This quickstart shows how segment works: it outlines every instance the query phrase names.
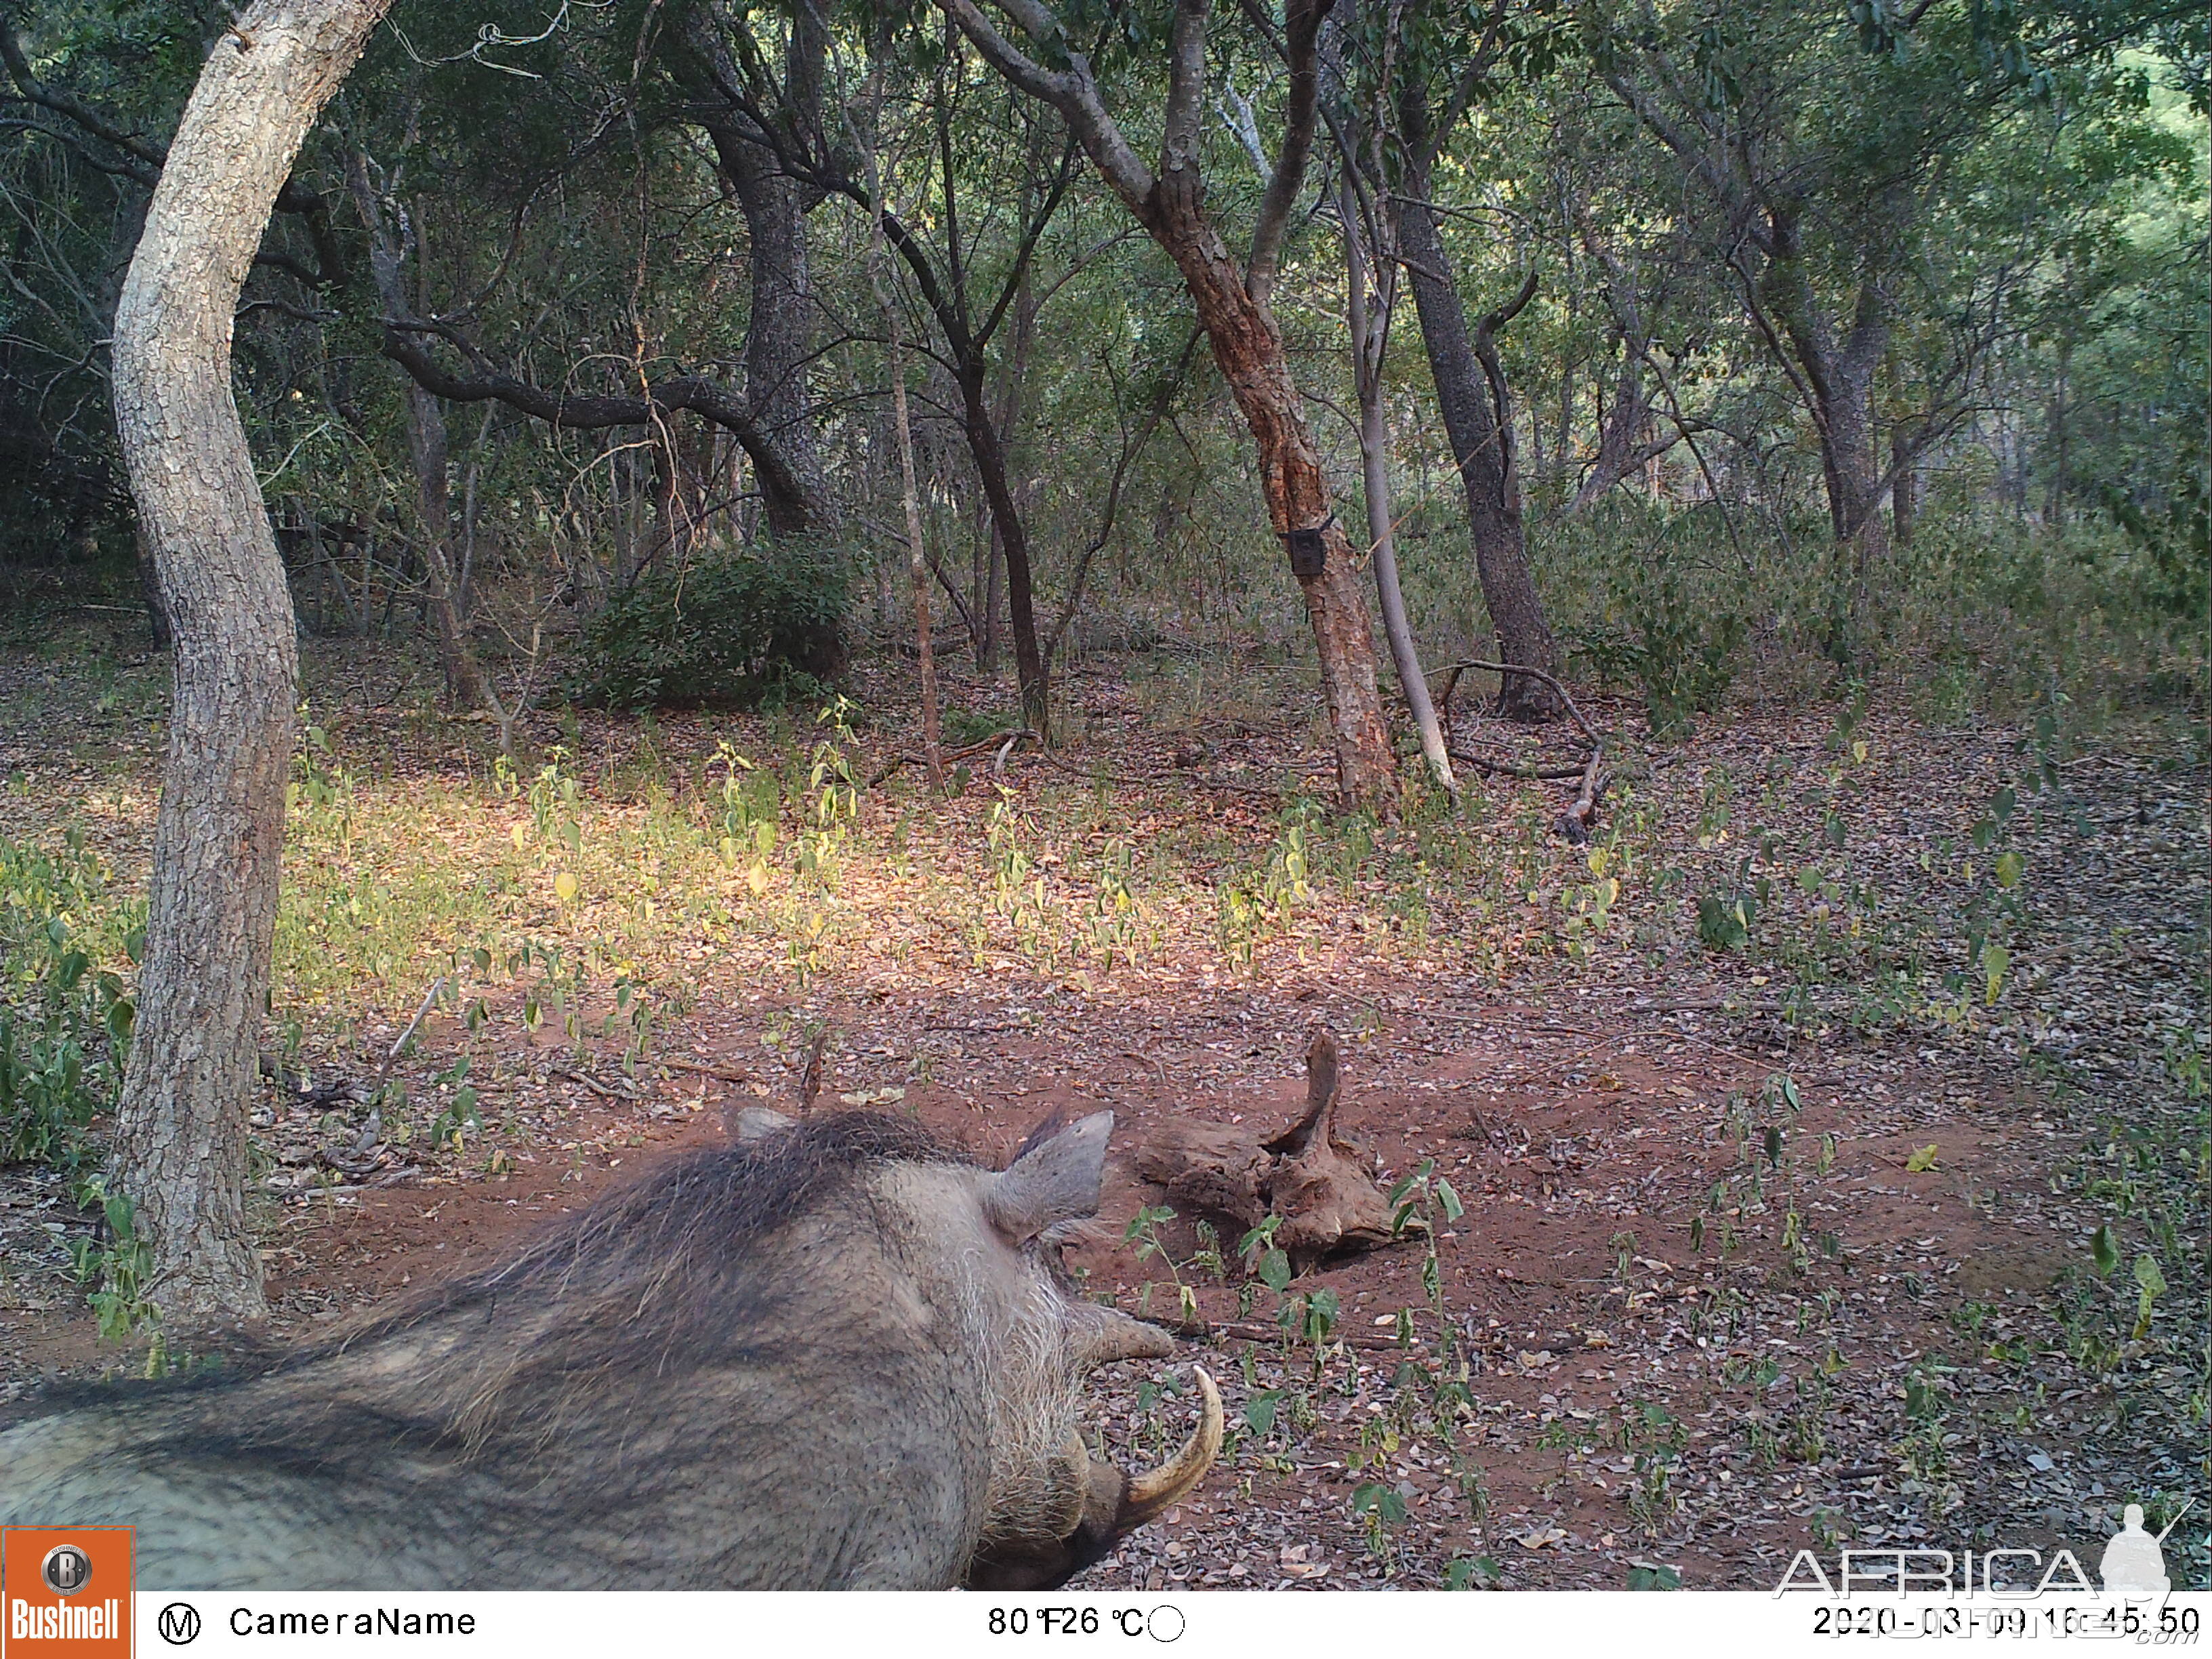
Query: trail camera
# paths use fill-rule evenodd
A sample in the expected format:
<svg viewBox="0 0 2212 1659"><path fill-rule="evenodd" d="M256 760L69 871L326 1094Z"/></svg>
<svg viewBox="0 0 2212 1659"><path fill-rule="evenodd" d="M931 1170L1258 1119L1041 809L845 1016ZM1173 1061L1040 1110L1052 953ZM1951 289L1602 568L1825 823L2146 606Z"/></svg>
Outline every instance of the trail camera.
<svg viewBox="0 0 2212 1659"><path fill-rule="evenodd" d="M1327 526L1292 528L1285 536L1292 575L1301 579L1317 577L1323 574L1326 556L1324 534Z"/></svg>

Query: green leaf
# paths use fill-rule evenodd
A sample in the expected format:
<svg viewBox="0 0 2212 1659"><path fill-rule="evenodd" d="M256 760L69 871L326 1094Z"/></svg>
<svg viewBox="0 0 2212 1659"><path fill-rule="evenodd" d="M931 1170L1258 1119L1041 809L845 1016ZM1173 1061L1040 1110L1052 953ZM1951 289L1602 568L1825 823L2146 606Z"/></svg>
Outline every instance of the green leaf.
<svg viewBox="0 0 2212 1659"><path fill-rule="evenodd" d="M1286 1253L1278 1249L1269 1249L1260 1256L1256 1268L1257 1274L1268 1287L1279 1294L1287 1291L1292 1278L1291 1265Z"/></svg>
<svg viewBox="0 0 2212 1659"><path fill-rule="evenodd" d="M2134 1263L2132 1272L2134 1279L2146 1297L2154 1297L2169 1289L2156 1258L2145 1255L2137 1256Z"/></svg>
<svg viewBox="0 0 2212 1659"><path fill-rule="evenodd" d="M1986 1002L1993 1006L1999 995L2009 963L2009 951L2002 945L1990 944L1984 946L1982 952L1982 962L1986 977Z"/></svg>
<svg viewBox="0 0 2212 1659"><path fill-rule="evenodd" d="M1280 1390L1270 1390L1253 1395L1248 1401L1243 1411L1243 1420L1255 1435L1264 1437L1271 1433L1276 1422Z"/></svg>
<svg viewBox="0 0 2212 1659"><path fill-rule="evenodd" d="M1456 1192L1448 1181L1438 1180L1434 1189L1448 1221L1456 1223L1464 1215L1464 1206Z"/></svg>
<svg viewBox="0 0 2212 1659"><path fill-rule="evenodd" d="M1632 1591L1672 1591L1680 1589L1681 1583L1679 1571L1672 1566L1655 1563L1638 1562L1632 1565L1627 1574L1627 1589Z"/></svg>
<svg viewBox="0 0 2212 1659"><path fill-rule="evenodd" d="M2119 1258L2116 1237L2109 1224L2100 1224L2093 1236L2091 1243L2093 1259L2100 1278L2108 1278L2117 1267Z"/></svg>
<svg viewBox="0 0 2212 1659"><path fill-rule="evenodd" d="M1404 1498L1395 1487L1380 1482L1369 1482L1355 1487L1351 1504L1355 1514L1375 1513L1384 1523L1394 1524L1406 1520L1407 1512Z"/></svg>
<svg viewBox="0 0 2212 1659"><path fill-rule="evenodd" d="M1933 1170L1937 1160L1938 1148L1936 1143L1930 1144L1912 1152L1905 1165L1908 1172L1923 1173Z"/></svg>
<svg viewBox="0 0 2212 1659"><path fill-rule="evenodd" d="M2024 859L2017 851L2007 850L1998 855L1995 861L1995 875L2001 888L2009 889L2017 885L2024 871Z"/></svg>
<svg viewBox="0 0 2212 1659"><path fill-rule="evenodd" d="M1713 949L1731 951L1741 950L1747 943L1753 902L1745 894L1728 897L1711 894L1698 901L1698 931L1700 940Z"/></svg>

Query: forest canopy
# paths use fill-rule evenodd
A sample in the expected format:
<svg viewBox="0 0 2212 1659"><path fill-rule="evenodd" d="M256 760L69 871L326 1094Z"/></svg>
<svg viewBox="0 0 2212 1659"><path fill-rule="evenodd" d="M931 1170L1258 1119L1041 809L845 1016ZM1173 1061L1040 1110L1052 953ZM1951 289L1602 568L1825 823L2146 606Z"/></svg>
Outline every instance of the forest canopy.
<svg viewBox="0 0 2212 1659"><path fill-rule="evenodd" d="M2184 684L2205 593L2205 21L2199 8L2131 3L1291 5L851 9L621 0L433 8L402 0L298 157L246 286L235 326L236 389L306 632L423 638L464 706L574 691L630 702L752 700L828 681L853 647L912 632L886 305L903 340L920 534L939 629L987 671L1014 655L1028 723L1048 724L1051 665L1076 653L1170 636L1301 652L1279 501L1177 260L1113 167L1182 155L1197 223L1263 297L1351 555L1386 548L1423 659L1506 656L1636 689L1666 725L1751 672L1785 690L1869 677L1910 659L1954 702L2025 697L2080 671L2124 702ZM109 403L107 343L117 294L171 128L228 9L211 1L57 0L9 9L0 178L10 230L0 353L0 604L145 603ZM1073 66L1121 148L1111 153L1035 82ZM742 639L713 597L744 592ZM679 596L705 565L696 617Z"/></svg>

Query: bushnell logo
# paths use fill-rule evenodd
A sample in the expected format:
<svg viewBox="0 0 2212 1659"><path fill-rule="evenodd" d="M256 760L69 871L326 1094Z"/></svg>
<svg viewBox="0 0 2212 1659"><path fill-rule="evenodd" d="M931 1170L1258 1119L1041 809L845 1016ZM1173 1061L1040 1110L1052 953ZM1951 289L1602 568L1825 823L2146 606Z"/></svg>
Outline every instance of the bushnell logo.
<svg viewBox="0 0 2212 1659"><path fill-rule="evenodd" d="M133 1535L131 1528L11 1528L0 1529L0 1645L9 1659L129 1659L131 1648Z"/></svg>
<svg viewBox="0 0 2212 1659"><path fill-rule="evenodd" d="M64 1543L47 1552L41 1565L40 1577L45 1584L58 1596L70 1596L83 1589L89 1583L92 1575L92 1563L87 1553L76 1545Z"/></svg>

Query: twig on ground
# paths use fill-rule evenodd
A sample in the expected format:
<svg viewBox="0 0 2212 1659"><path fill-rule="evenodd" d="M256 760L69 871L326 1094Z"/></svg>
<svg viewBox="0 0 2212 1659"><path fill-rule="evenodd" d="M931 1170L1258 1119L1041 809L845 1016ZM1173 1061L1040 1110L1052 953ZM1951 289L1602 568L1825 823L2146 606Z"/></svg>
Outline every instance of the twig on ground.
<svg viewBox="0 0 2212 1659"><path fill-rule="evenodd" d="M550 1074L572 1081L605 1098L634 1101L637 1097L603 1083L578 1070L563 1067L550 1068Z"/></svg>
<svg viewBox="0 0 2212 1659"><path fill-rule="evenodd" d="M833 1033L833 1028L826 1020L814 1034L797 1087L799 1109L801 1115L811 1112L821 1090L824 1054Z"/></svg>
<svg viewBox="0 0 2212 1659"><path fill-rule="evenodd" d="M1534 780L1580 779L1580 789L1559 819L1558 828L1573 842L1586 842L1595 823L1598 805L1607 778L1602 768L1603 744L1565 686L1553 675L1522 665L1470 658L1431 672L1450 675L1439 702L1448 715L1449 701L1462 672L1470 668L1528 676L1550 687L1589 745L1589 754L1582 764L1570 768L1534 767L1493 761L1455 750L1447 750L1452 759L1493 775Z"/></svg>
<svg viewBox="0 0 2212 1659"><path fill-rule="evenodd" d="M377 1075L380 1082L400 1057L407 1043L416 1032L447 982L446 976L441 975L434 980L411 1018L393 1043L379 1066Z"/></svg>
<svg viewBox="0 0 2212 1659"><path fill-rule="evenodd" d="M1593 748L1600 747L1600 740L1563 684L1549 673L1521 665L1470 658L1428 671L1428 678L1442 673L1451 676L1439 702L1447 706L1462 673L1468 669L1478 669L1505 674L1520 674L1538 680L1551 689L1559 698L1571 720Z"/></svg>
<svg viewBox="0 0 2212 1659"><path fill-rule="evenodd" d="M1025 727L1012 731L997 732L976 742L943 752L941 759L948 763L1004 745L998 761L994 765L994 773L1002 771L1006 751L1023 738L1036 741L1036 733ZM897 751L866 780L866 787L874 788L907 765L927 765L927 756L909 751Z"/></svg>
<svg viewBox="0 0 2212 1659"><path fill-rule="evenodd" d="M1238 1322L1212 1324L1201 1320L1177 1322L1166 1327L1176 1335L1191 1340L1237 1340L1275 1343L1285 1340L1281 1328ZM1329 1343L1373 1352L1396 1351L1403 1346L1395 1336L1374 1336L1356 1333L1336 1333L1328 1339ZM1426 1346L1425 1341L1417 1339L1413 1346L1417 1348Z"/></svg>
<svg viewBox="0 0 2212 1659"><path fill-rule="evenodd" d="M1471 766L1489 775L1532 781L1558 781L1582 777L1586 770L1583 764L1552 767L1533 767L1498 761L1455 749L1447 750L1449 757L1455 762Z"/></svg>

